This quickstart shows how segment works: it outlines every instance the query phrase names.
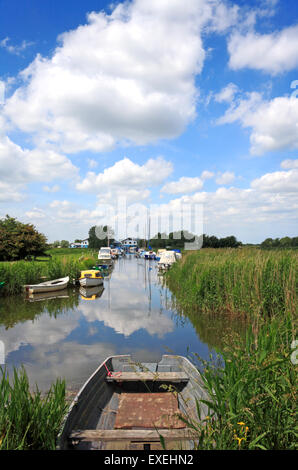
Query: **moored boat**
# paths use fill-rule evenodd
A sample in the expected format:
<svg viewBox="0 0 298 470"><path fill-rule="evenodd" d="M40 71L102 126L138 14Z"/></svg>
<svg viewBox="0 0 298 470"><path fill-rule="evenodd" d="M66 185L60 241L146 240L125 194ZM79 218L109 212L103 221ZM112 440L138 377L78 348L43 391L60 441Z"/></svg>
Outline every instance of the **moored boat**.
<svg viewBox="0 0 298 470"><path fill-rule="evenodd" d="M112 256L111 249L110 247L101 247L98 254L98 264L101 265L111 265L113 262Z"/></svg>
<svg viewBox="0 0 298 470"><path fill-rule="evenodd" d="M198 420L196 400L207 399L198 370L189 360L181 356L163 355L161 361L157 362L145 363L134 362L130 355L108 357L91 376L83 386L75 398L70 407L57 442L57 449L71 449L80 450L89 449L110 450L145 449L156 449L161 448L160 435L165 441L167 449L191 449L198 438L191 429L187 428L181 417L190 420ZM201 421L205 418L208 410L206 405L200 404Z"/></svg>
<svg viewBox="0 0 298 470"><path fill-rule="evenodd" d="M162 253L168 250L164 249L158 249L156 256L155 260L156 259L158 261L159 261Z"/></svg>
<svg viewBox="0 0 298 470"><path fill-rule="evenodd" d="M172 265L173 264L177 261L177 257L175 252L173 251L164 251L166 252L162 252L160 258L158 262L158 269L161 270L165 270L169 269Z"/></svg>
<svg viewBox="0 0 298 470"><path fill-rule="evenodd" d="M69 280L69 276L62 278L33 285L25 285L24 288L29 294L56 291L65 289L67 287Z"/></svg>
<svg viewBox="0 0 298 470"><path fill-rule="evenodd" d="M145 252L145 259L154 259L156 258L156 254L155 252L151 250L152 251L149 251Z"/></svg>
<svg viewBox="0 0 298 470"><path fill-rule="evenodd" d="M87 270L81 271L81 275L79 279L79 282L82 287L90 287L97 286L103 284L103 277L102 273L98 270L93 269L91 270Z"/></svg>

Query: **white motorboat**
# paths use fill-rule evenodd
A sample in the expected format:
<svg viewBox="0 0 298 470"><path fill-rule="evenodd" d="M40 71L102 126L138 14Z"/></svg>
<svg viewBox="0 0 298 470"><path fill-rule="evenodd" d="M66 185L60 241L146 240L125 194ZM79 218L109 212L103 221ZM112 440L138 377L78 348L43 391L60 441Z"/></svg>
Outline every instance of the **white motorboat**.
<svg viewBox="0 0 298 470"><path fill-rule="evenodd" d="M111 248L109 247L103 247L99 249L98 257L99 263L97 264L105 264L109 265L113 263Z"/></svg>
<svg viewBox="0 0 298 470"><path fill-rule="evenodd" d="M158 268L161 270L165 269L169 269L172 265L173 264L177 261L177 257L175 251L166 251L161 253L160 259L158 262Z"/></svg>

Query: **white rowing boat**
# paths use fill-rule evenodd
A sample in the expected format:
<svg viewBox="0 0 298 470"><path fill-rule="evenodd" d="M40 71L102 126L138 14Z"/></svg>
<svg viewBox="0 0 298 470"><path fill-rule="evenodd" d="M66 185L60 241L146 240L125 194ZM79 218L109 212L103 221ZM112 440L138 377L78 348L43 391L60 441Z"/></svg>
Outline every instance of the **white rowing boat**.
<svg viewBox="0 0 298 470"><path fill-rule="evenodd" d="M25 285L24 287L25 289L29 294L46 292L63 290L67 287L69 280L69 276L62 278L44 282L39 284L31 285Z"/></svg>

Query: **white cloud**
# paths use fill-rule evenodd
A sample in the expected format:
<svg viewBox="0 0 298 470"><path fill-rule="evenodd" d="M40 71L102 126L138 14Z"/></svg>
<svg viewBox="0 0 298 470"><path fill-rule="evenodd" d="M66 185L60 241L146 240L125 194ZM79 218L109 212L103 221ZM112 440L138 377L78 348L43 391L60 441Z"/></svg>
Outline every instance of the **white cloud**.
<svg viewBox="0 0 298 470"><path fill-rule="evenodd" d="M210 179L214 177L214 173L207 170L203 171L200 177L203 180Z"/></svg>
<svg viewBox="0 0 298 470"><path fill-rule="evenodd" d="M225 185L230 183L234 181L235 177L235 174L232 172L227 172L229 171L223 173L219 173L216 179L216 183L220 185Z"/></svg>
<svg viewBox="0 0 298 470"><path fill-rule="evenodd" d="M195 85L195 75L201 72L205 57L201 34L207 25L214 31L222 32L237 20L238 7L229 7L220 0L173 0L169 2L165 0L135 0L118 4L109 16L104 12L88 14L86 24L59 36L60 45L49 59L38 56L20 76L25 82L7 101L3 112L13 125L33 135L37 145L52 143L58 145L59 151L76 152L83 150L100 151L109 150L118 143L131 143L142 145L164 138L172 138L180 134L196 114L196 101L198 92Z"/></svg>
<svg viewBox="0 0 298 470"><path fill-rule="evenodd" d="M34 208L30 211L25 212L25 215L31 219L42 219L46 218L46 216L45 212L41 209L37 208Z"/></svg>
<svg viewBox="0 0 298 470"><path fill-rule="evenodd" d="M52 208L68 208L70 207L72 203L70 201L64 200L62 201L58 200L54 200L48 205Z"/></svg>
<svg viewBox="0 0 298 470"><path fill-rule="evenodd" d="M294 168L298 169L298 159L288 159L281 162L281 167L285 169L290 169Z"/></svg>
<svg viewBox="0 0 298 470"><path fill-rule="evenodd" d="M34 45L34 42L23 40L21 44L19 45L14 46L10 44L8 44L10 40L10 38L8 37L6 37L0 41L0 47L5 49L8 52L12 54L19 55L26 49L31 46Z"/></svg>
<svg viewBox="0 0 298 470"><path fill-rule="evenodd" d="M227 86L222 89L219 93L215 94L215 101L219 102L220 103L225 102L230 103L233 99L238 90L238 86L233 83L229 83Z"/></svg>
<svg viewBox="0 0 298 470"><path fill-rule="evenodd" d="M247 188L231 187L220 187L215 191L198 191L192 194L184 194L164 204L156 204L152 205L151 222L151 236L155 235L159 231L181 230L181 214L187 218L187 211L192 204L203 205L204 221L203 233L214 234L221 237L234 234L241 240L245 242L258 242L269 236L279 237L285 235L295 236L298 220L298 200L297 196L298 180L298 169L291 169L264 174L259 178L254 179ZM131 236L139 225L137 235L143 237L147 218L147 206L140 203L140 199L136 199L131 202L139 202L136 207L128 205L126 210L120 210L120 214L124 221L117 217L117 209L108 213L100 197L97 204L89 209L81 207L68 201L52 201L46 218L36 222L42 227L43 220L47 221L45 228L49 239L55 240L59 231L61 239L67 239L82 238L84 233L87 235L90 226L105 223L112 225L117 229L114 223L118 220L118 230L124 222L124 236ZM169 226L169 214L173 216L173 228ZM157 226L159 216L162 227ZM125 221L126 214L131 216ZM54 222L49 225L48 220Z"/></svg>
<svg viewBox="0 0 298 470"><path fill-rule="evenodd" d="M43 186L43 190L46 192L53 193L58 192L60 190L60 186L58 185L49 186L45 185L47 186Z"/></svg>
<svg viewBox="0 0 298 470"><path fill-rule="evenodd" d="M117 162L112 166L106 169L101 173L88 172L85 178L81 182L77 184L77 190L88 192L93 192L100 195L101 200L110 201L116 200L118 196L125 196L127 200L135 201L147 198L151 194L147 188L160 184L170 175L173 169L172 164L161 157L154 159L150 159L143 165L136 164L126 157Z"/></svg>
<svg viewBox="0 0 298 470"><path fill-rule="evenodd" d="M66 179L74 177L77 173L77 169L67 157L49 149L32 149L34 150L24 149L14 143L7 137L0 138L0 165L1 179L6 182L20 184L25 184L34 181L50 181L57 178Z"/></svg>
<svg viewBox="0 0 298 470"><path fill-rule="evenodd" d="M194 192L200 190L203 186L203 182L200 178L196 177L193 178L189 177L181 177L178 181L170 182L165 184L161 189L161 191L170 194L185 194Z"/></svg>
<svg viewBox="0 0 298 470"><path fill-rule="evenodd" d="M261 155L269 151L274 151L286 149L294 149L298 148L298 99L294 97L278 97L268 101L264 100L261 94L256 92L246 93L246 97L234 101L224 115L218 121L219 125L239 121L243 127L252 129L250 138L251 146L251 153L255 155Z"/></svg>
<svg viewBox="0 0 298 470"><path fill-rule="evenodd" d="M23 197L24 196L20 193L20 189L18 186L14 185L0 181L0 202L18 202L22 201Z"/></svg>
<svg viewBox="0 0 298 470"><path fill-rule="evenodd" d="M282 171L270 173L264 175L260 178L253 180L250 187L263 191L272 193L283 192L289 193L294 192L298 192L298 170L293 169L289 171Z"/></svg>
<svg viewBox="0 0 298 470"><path fill-rule="evenodd" d="M228 42L228 49L230 56L229 64L232 69L237 70L245 67L259 70L270 73L275 74L295 69L298 65L298 50L297 46L298 40L298 25L287 27L281 31L262 35L255 32L250 32L245 35L235 32L230 38Z"/></svg>

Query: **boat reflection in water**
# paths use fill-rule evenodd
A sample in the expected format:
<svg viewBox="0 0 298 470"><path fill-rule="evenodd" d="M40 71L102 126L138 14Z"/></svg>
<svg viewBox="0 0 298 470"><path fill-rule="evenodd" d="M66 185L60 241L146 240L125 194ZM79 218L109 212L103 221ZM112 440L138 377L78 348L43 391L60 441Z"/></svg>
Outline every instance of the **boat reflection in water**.
<svg viewBox="0 0 298 470"><path fill-rule="evenodd" d="M30 302L34 302L38 301L54 299L63 298L69 298L69 293L67 289L66 289L55 292L51 292L35 293L31 293L26 296L26 299Z"/></svg>
<svg viewBox="0 0 298 470"><path fill-rule="evenodd" d="M100 286L88 287L80 287L80 290L79 290L81 297L82 300L94 300L98 298L100 298L103 293L104 289L103 285L98 285Z"/></svg>

